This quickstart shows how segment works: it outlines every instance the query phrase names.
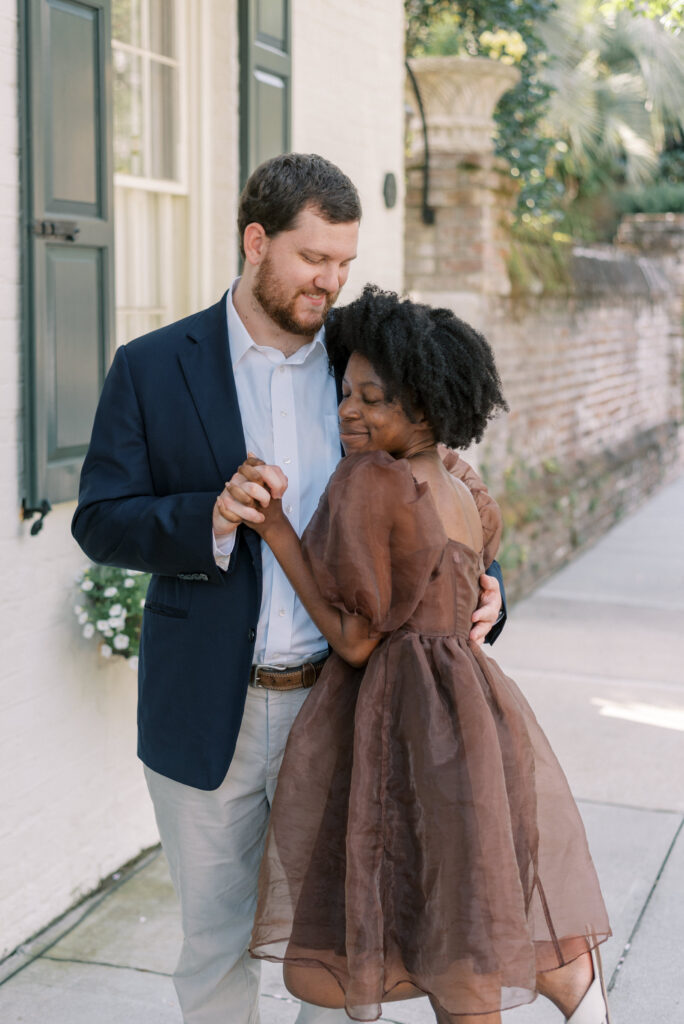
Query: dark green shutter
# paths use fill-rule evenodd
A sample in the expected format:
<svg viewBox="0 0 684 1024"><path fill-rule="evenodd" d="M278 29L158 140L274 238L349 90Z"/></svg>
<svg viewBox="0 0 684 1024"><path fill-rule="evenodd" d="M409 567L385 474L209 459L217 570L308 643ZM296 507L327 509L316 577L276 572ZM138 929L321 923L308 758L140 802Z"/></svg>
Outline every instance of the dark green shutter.
<svg viewBox="0 0 684 1024"><path fill-rule="evenodd" d="M26 504L35 505L45 498L52 503L75 498L78 490L78 478L114 337L113 189L112 174L110 0L27 0L22 9L22 72L25 289L24 332L26 355L26 426L24 475Z"/></svg>
<svg viewBox="0 0 684 1024"><path fill-rule="evenodd" d="M241 185L245 182L251 171L263 161L290 149L291 64L290 47L290 0L240 0L240 111Z"/></svg>

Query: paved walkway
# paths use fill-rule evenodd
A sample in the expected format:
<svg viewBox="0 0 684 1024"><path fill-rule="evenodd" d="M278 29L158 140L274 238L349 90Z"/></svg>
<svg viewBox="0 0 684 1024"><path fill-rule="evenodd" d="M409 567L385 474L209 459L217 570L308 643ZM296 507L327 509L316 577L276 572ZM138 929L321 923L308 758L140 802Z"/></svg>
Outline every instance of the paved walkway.
<svg viewBox="0 0 684 1024"><path fill-rule="evenodd" d="M615 1024L684 1024L684 621L684 477L664 490L516 608L495 652L498 660L525 690L563 764L582 811L612 919L614 937L604 948ZM178 916L163 857L155 850L129 873L65 917L0 968L0 1022L12 1024L180 1024L170 975L179 945ZM277 967L266 965L261 1003L261 1024L294 1024L298 1006L283 989ZM560 1024L562 1016L542 1000L504 1015L505 1024ZM409 1024L433 1024L426 999L387 1005L385 1020Z"/></svg>

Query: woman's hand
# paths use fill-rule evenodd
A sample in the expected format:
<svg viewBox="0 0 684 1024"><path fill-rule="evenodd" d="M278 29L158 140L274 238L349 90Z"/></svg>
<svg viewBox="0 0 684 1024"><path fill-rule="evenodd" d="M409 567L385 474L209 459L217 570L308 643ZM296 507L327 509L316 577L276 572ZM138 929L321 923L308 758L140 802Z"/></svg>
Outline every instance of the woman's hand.
<svg viewBox="0 0 684 1024"><path fill-rule="evenodd" d="M288 485L287 478L279 467L267 465L250 453L226 486L224 491L217 500L220 513L231 519L233 515L238 515L240 520L264 537L286 519L282 509L281 499Z"/></svg>

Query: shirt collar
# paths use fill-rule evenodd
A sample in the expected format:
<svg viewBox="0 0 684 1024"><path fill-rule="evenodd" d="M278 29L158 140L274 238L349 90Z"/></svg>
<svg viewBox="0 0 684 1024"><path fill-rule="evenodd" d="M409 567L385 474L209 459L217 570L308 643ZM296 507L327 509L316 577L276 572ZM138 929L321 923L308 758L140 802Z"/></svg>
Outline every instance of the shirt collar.
<svg viewBox="0 0 684 1024"><path fill-rule="evenodd" d="M326 354L325 343L325 328L321 327L310 342L303 346L287 359L278 350L268 346L260 346L255 343L237 312L233 302L233 292L240 279L238 276L233 282L227 293L226 302L226 311L230 354L233 371L251 348L264 354L273 362L286 362L291 365L304 363L314 352Z"/></svg>

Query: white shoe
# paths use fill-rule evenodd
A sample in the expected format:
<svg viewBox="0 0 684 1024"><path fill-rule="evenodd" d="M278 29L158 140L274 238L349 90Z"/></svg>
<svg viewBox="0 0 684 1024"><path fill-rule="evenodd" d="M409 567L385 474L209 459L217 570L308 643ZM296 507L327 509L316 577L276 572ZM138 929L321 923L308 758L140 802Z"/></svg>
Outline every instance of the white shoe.
<svg viewBox="0 0 684 1024"><path fill-rule="evenodd" d="M594 947L591 952L594 975L592 982L581 1001L570 1018L566 1018L566 1024L611 1024L608 1008L608 1004L600 954L598 947Z"/></svg>

